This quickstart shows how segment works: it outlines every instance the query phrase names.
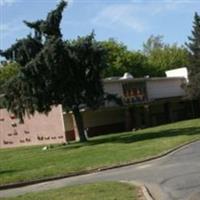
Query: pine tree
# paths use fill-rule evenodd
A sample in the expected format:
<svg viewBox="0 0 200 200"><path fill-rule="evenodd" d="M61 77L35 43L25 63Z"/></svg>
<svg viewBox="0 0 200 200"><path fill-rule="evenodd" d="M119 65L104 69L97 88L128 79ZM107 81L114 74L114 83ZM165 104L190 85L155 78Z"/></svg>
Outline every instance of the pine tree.
<svg viewBox="0 0 200 200"><path fill-rule="evenodd" d="M62 104L65 109L73 112L76 123L79 136L81 142L86 141L86 138L84 134L84 126L82 116L80 110L83 108L97 108L103 104L105 97L101 80L101 73L106 66L106 52L99 42L96 41L93 33L85 37L78 37L78 39L73 41L63 41L60 29L60 24L62 17L62 13L66 5L66 2L62 0L55 10L51 11L47 16L46 20L39 20L35 22L24 22L28 27L34 30L34 36L29 35L27 38L20 40L5 51L1 51L1 55L5 56L8 59L13 59L22 66L18 75L8 82L5 97L7 109L11 111L22 120L25 114L34 115L35 111L43 113L48 113L54 105Z"/></svg>
<svg viewBox="0 0 200 200"><path fill-rule="evenodd" d="M192 34L192 36L188 37L189 43L186 43L187 46L189 50L190 63L188 68L189 76L189 83L186 89L187 93L190 98L194 98L196 99L200 97L200 15L199 17L198 13L195 13L194 18Z"/></svg>

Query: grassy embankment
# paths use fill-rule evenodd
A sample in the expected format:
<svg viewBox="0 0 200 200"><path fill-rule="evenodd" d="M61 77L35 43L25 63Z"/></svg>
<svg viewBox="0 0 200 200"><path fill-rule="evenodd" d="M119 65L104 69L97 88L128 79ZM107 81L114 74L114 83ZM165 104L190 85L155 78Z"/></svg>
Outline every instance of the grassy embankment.
<svg viewBox="0 0 200 200"><path fill-rule="evenodd" d="M90 184L78 186L74 186L68 187L52 190L45 191L43 192L31 193L16 197L8 198L2 198L2 200L95 200L141 200L141 193L138 188L133 187L133 186L128 184L120 183L108 182L110 183L102 183Z"/></svg>
<svg viewBox="0 0 200 200"><path fill-rule="evenodd" d="M164 152L170 149L195 139L200 139L200 119L196 119L194 120L184 121L172 124L155 127L142 130L135 132L130 132L108 135L94 138L84 144L77 144L79 143L63 146L56 146L55 148L45 151L41 151L42 147L40 146L11 149L4 149L0 150L0 185L44 178L54 176L63 175L84 170L88 170L98 168L141 160Z"/></svg>

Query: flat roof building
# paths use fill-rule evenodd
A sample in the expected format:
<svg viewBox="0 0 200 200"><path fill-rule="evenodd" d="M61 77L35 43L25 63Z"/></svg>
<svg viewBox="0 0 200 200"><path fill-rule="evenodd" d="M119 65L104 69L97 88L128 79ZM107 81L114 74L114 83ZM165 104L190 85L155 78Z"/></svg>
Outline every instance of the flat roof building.
<svg viewBox="0 0 200 200"><path fill-rule="evenodd" d="M120 106L114 102L105 101L105 105L96 110L90 110L90 109L82 111L83 118L86 134L89 137L104 134L124 131L135 130L147 127L195 117L199 110L199 103L194 104L189 101L184 99L185 95L185 92L182 85L186 83L186 79L183 77L164 77L152 78L148 77L140 78L135 78L127 73L122 77L111 77L103 79L104 91L107 93L115 95L121 100L122 105ZM9 113L4 109L0 109L0 148L14 147L32 145L43 145L55 143L65 143L66 141L78 139L75 126L74 119L72 113L63 112L62 106L54 107L48 116L36 113L36 115L30 118L26 117L24 124L20 124L19 120Z"/></svg>

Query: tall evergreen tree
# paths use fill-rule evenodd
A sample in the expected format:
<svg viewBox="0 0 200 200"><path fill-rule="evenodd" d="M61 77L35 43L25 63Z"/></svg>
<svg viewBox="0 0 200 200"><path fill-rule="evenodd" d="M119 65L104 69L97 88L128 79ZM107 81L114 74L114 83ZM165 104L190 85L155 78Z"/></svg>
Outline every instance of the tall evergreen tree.
<svg viewBox="0 0 200 200"><path fill-rule="evenodd" d="M193 25L192 36L188 37L189 42L187 43L186 44L189 50L189 55L190 63L188 68L189 74L189 83L186 89L187 92L189 97L194 98L199 98L200 96L200 15L197 14L199 13L195 13L194 18Z"/></svg>
<svg viewBox="0 0 200 200"><path fill-rule="evenodd" d="M60 29L60 24L62 17L62 12L66 5L66 2L62 0L55 10L51 11L47 16L46 20L41 20L34 22L29 22L25 21L25 23L29 28L33 29L35 33L33 37L29 35L27 38L20 40L5 51L0 53L8 59L14 59L22 66L18 75L8 82L5 96L6 102L6 107L22 120L25 114L32 115L36 112L48 113L54 105L62 104L65 109L72 111L73 112L80 140L81 141L86 141L86 138L84 134L84 125L80 109L85 108L96 108L103 104L105 97L101 80L101 73L106 66L106 52L99 42L96 41L93 33L85 37L80 37L76 40L72 41L63 41Z"/></svg>

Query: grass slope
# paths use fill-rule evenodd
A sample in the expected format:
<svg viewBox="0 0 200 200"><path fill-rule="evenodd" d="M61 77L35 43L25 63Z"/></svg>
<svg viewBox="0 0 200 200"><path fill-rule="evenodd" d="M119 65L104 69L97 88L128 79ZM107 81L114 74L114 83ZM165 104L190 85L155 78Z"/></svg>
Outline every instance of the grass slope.
<svg viewBox="0 0 200 200"><path fill-rule="evenodd" d="M1 200L95 200L139 200L139 196L137 199L138 194L137 190L133 186L126 184L110 182L111 183L103 183L91 184L79 186L75 186L58 189L45 191L46 192L31 193L24 195L12 198L4 198Z"/></svg>
<svg viewBox="0 0 200 200"><path fill-rule="evenodd" d="M63 146L58 146L52 149L45 151L41 151L42 147L29 147L13 149L4 149L0 150L0 185L9 183L20 182L30 180L35 180L41 178L66 174L83 170L88 170L101 167L125 163L143 159L163 152L186 142L196 139L200 139L200 119L196 119L194 120L184 121L172 124L142 130L135 132L122 133L98 137L90 140L90 141L84 144L74 144Z"/></svg>

